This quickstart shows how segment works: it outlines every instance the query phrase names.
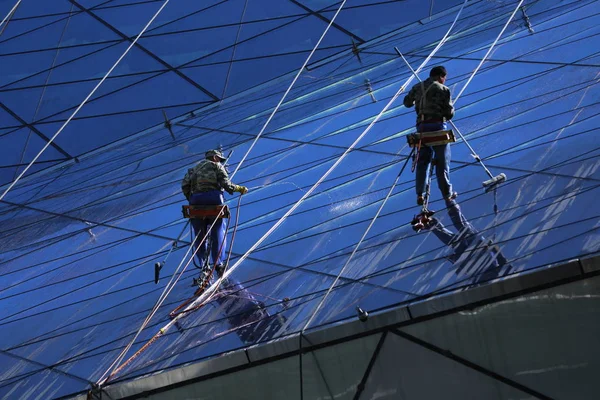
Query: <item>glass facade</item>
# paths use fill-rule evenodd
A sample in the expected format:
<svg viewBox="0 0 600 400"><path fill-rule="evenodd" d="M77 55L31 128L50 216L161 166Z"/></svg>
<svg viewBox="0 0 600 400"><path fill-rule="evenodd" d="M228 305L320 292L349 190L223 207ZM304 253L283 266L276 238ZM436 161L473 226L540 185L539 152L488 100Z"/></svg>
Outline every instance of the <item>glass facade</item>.
<svg viewBox="0 0 600 400"><path fill-rule="evenodd" d="M432 65L445 64L453 97L463 90L453 121L493 174L506 173L508 180L487 193L481 183L489 178L461 139L452 145L451 177L460 209L446 209L434 178L431 203L439 228L415 232L409 223L419 211L410 164L397 178L410 152L405 136L414 131L415 111L402 106L402 94L358 143L353 144L412 74L393 48L397 47L415 69L433 50L457 16L464 1L348 1L332 23L341 2L325 0L169 2L119 64L79 112L73 113L165 2L122 0L0 0L0 66L0 188L3 193L70 117L74 117L0 203L0 397L54 398L86 390L100 379L137 332L179 265L189 265L123 360L127 360L171 320L170 313L183 302L197 300L192 282L199 272L187 251L194 237L181 215L183 175L211 149L222 148L234 183L249 187L242 199L225 194L232 213L227 237L231 271L202 307L187 314L110 379L121 382L356 318L356 306L373 313L458 289L463 289L599 252L598 209L594 200L600 179L599 93L597 37L600 33L597 1L467 1L448 39L419 75L425 80ZM339 348L303 356L305 382L314 382L301 395L307 398L327 398L338 392L351 399L363 372L319 369L320 357L330 361L352 350ZM395 343L404 339L390 331L382 348L385 355L363 386L365 399L393 392L387 366L395 357L425 360L441 372L449 362L412 345L402 351ZM441 380L437 392L469 397L451 382L466 380L481 389L479 398L529 398L520 390L473 374L466 366ZM509 363L501 372L552 397L566 398L534 381L540 374L518 374ZM270 116L328 25L330 29L271 120ZM514 11L518 10L475 78L466 87L469 77ZM300 396L299 360L280 385L298 385L289 396ZM423 383L406 373L402 386L409 399ZM154 282L154 264L164 261L158 284ZM472 240L460 239L465 225L472 226ZM359 359L362 371L370 361ZM501 373L496 363L485 366ZM484 350L495 344L480 343Z"/></svg>

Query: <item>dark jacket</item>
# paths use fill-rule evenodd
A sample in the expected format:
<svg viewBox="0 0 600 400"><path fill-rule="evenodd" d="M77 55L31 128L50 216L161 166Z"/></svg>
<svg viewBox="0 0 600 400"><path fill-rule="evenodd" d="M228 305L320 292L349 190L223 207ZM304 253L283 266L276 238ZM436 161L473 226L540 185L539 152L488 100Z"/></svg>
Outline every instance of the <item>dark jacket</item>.
<svg viewBox="0 0 600 400"><path fill-rule="evenodd" d="M205 192L213 190L225 190L231 195L236 186L230 182L226 169L222 164L205 159L192 168L188 170L182 182L182 190L185 197L189 199L190 195L199 192Z"/></svg>
<svg viewBox="0 0 600 400"><path fill-rule="evenodd" d="M441 120L445 118L449 121L454 115L454 108L452 104L450 89L446 86L438 82L430 77L426 80L413 86L409 93L405 97L403 103L408 109L414 105L417 113L417 122L432 120ZM423 92L426 95L423 97Z"/></svg>

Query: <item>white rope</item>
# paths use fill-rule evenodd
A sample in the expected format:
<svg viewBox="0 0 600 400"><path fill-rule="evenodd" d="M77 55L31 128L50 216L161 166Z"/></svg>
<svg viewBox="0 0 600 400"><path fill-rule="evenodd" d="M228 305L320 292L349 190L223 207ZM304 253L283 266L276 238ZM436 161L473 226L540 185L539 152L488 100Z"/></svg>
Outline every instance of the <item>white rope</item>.
<svg viewBox="0 0 600 400"><path fill-rule="evenodd" d="M487 58L514 17L524 0L520 0L517 6L506 23L503 28L494 41L486 53L465 84L452 103L456 104L459 99L484 62L488 59Z"/></svg>
<svg viewBox="0 0 600 400"><path fill-rule="evenodd" d="M292 208L273 225L270 230L266 233L230 268L226 272L216 283L209 288L160 331L165 333L176 321L181 315L185 315L186 309L190 309L203 302L215 292L221 281L229 276L245 258L266 240L299 206L329 175L341 162L345 157L368 132L415 77L413 75L398 91L390 101L355 141L340 157L336 162L296 203ZM303 70L316 50L346 1L344 0L340 7L307 59L298 72L292 82L245 154L232 175L235 175L289 93ZM308 327L326 300L367 235L387 202L400 177L399 174L372 221L338 275L302 330L302 333ZM164 301L193 259L198 249L196 249L177 279L167 291L167 289L190 251L188 250L157 303L138 331L134 338L118 358L118 362L121 362L125 354ZM440 42L418 68L416 74L425 66L446 41L449 34L453 28L468 0L465 0L450 28ZM498 37L465 86L466 87L485 60L500 37ZM214 224L214 221L203 239L207 237ZM508 26L508 22L500 34L500 36Z"/></svg>
<svg viewBox="0 0 600 400"><path fill-rule="evenodd" d="M18 0L11 10L8 13L3 19L0 23L0 35L2 34L5 28L5 27L2 26L6 23L7 25L9 21L12 16L13 15L20 4L22 0Z"/></svg>
<svg viewBox="0 0 600 400"><path fill-rule="evenodd" d="M198 246L175 281L173 283L173 278L181 266L188 256L190 249L194 246L190 246L169 282L161 294L155 305L148 316L144 321L133 338L125 348L98 381L99 386L104 384L110 375L110 373L118 368L117 366L123 359L135 341L157 311L177 283L192 261L200 246ZM252 144L238 164L236 169L231 176L232 178L238 170L258 140L296 82L298 78L308 63L330 28L347 0L344 0L305 61L301 67L290 85L254 140ZM172 319L172 321L159 332L165 332L183 315L196 304L197 299ZM216 217L209 228L201 243L205 240L217 221ZM214 291L222 280L220 280L211 286Z"/></svg>
<svg viewBox="0 0 600 400"><path fill-rule="evenodd" d="M348 260L340 272L317 308L308 322L305 326L302 332L306 329L316 314L316 313L327 297L341 276L344 270L351 260L370 229L380 214L383 207L388 200L392 192L400 177L399 175L395 181L371 223L353 251ZM488 51L470 77L457 98L459 97L466 88L489 54L501 36L519 8L522 2L522 0L512 14L502 30ZM412 67L408 61L398 49L396 49L403 60L416 78L421 81L416 71ZM488 175L492 176L488 169L482 164ZM463 139L474 155L474 152L463 137ZM458 131L458 128L450 121L455 129ZM463 234L462 230L459 234Z"/></svg>
<svg viewBox="0 0 600 400"><path fill-rule="evenodd" d="M370 231L376 220L379 216L383 208L389 199L393 191L401 176L403 169L402 169L395 180L372 220L353 250L349 257L324 296L323 297L302 329L301 334L306 330L322 307L331 292L343 274L366 237ZM444 36L433 50L431 53L419 67L416 71L420 71L446 41L448 36L454 27L468 0L465 0L458 12L452 24ZM418 77L415 73L401 88L401 92L408 85L413 78ZM393 99L391 99L384 110L391 105L394 100L400 94L400 90ZM407 146L405 145L403 149Z"/></svg>
<svg viewBox="0 0 600 400"><path fill-rule="evenodd" d="M370 231L376 220L389 199L401 176L401 174L398 174L395 180L372 220L357 244L354 248L351 254L347 260L339 273L332 284L329 288L325 295L322 299L301 331L302 334L307 328L313 320L317 313L325 302L330 293L340 279L345 270L350 263L358 249ZM406 146L406 145L398 152L400 153Z"/></svg>
<svg viewBox="0 0 600 400"><path fill-rule="evenodd" d="M198 232L175 271L171 276L171 278L165 287L148 315L126 347L121 352L113 362L107 369L103 375L98 379L97 384L101 386L104 384L112 372L117 369L119 365L136 340L166 299L193 260L200 248L200 245L198 245L184 267L178 275L179 270L188 256L195 243L198 239L201 232ZM207 238L210 232L210 228L209 228L203 238L199 243L202 244ZM211 227L216 223L216 218ZM175 275L177 277L174 281Z"/></svg>
<svg viewBox="0 0 600 400"><path fill-rule="evenodd" d="M456 103L462 94L466 89L489 55L510 23L524 0L521 0L496 38L478 65L471 74L469 78L457 96L454 101L454 106ZM493 179L495 177L485 165L481 159L452 120L448 120L449 123L466 145L475 159L479 162L489 177ZM408 61L397 48L396 49L408 67L419 81L421 80L413 69Z"/></svg>
<svg viewBox="0 0 600 400"><path fill-rule="evenodd" d="M171 0L165 0L161 7L157 11L131 43L125 51L114 64L88 95L54 135L15 180L9 186L0 197L1 201L37 160L63 130L85 104L118 65L145 32L152 23L158 16L169 2ZM115 364L114 362L109 369L110 370ZM105 373L100 380L102 380L106 374ZM174 273L171 279L176 275ZM140 330L136 336L139 335Z"/></svg>
<svg viewBox="0 0 600 400"><path fill-rule="evenodd" d="M275 114L278 110L284 101L290 91L312 57L314 53L318 47L328 31L332 25L345 4L347 0L343 0L336 12L316 44L312 50L302 66L298 71L292 82L270 115L260 131L253 141L250 147L244 155L234 171L232 177L237 173L241 166L272 119Z"/></svg>
<svg viewBox="0 0 600 400"><path fill-rule="evenodd" d="M311 195L314 191L337 167L343 160L354 148L363 137L364 137L398 97L413 80L415 76L411 76L407 80L386 105L367 127L326 172L321 177L270 229L248 250L241 256L231 268L227 269L224 275L216 283L212 285L200 296L192 303L187 307L190 309L201 303L209 300L218 287L221 281L225 279L258 247L295 211L305 199ZM418 69L420 71L445 42L450 31L450 29L444 37L427 58L426 58ZM173 320L163 328L164 332L174 324L175 320ZM463 9L468 0L465 0L461 9ZM451 27L456 23L456 18Z"/></svg>
<svg viewBox="0 0 600 400"><path fill-rule="evenodd" d="M467 81L459 93L454 100L454 106L458 100L466 89L489 55L510 23L521 6L524 0L520 0L517 6L502 29L480 62L472 73ZM458 128L452 120L448 120L450 124L470 150L472 155L480 164L491 179L494 179L494 176L491 172L485 165L482 160L479 156L471 146Z"/></svg>
<svg viewBox="0 0 600 400"><path fill-rule="evenodd" d="M44 152L53 142L91 97L123 59L137 42L140 37L144 34L147 29L158 16L169 2L171 0L165 0L160 8L148 22L142 30L131 43L125 51L114 64L77 108L52 137L48 140L46 144L19 175L9 186L0 197L1 201L25 174Z"/></svg>

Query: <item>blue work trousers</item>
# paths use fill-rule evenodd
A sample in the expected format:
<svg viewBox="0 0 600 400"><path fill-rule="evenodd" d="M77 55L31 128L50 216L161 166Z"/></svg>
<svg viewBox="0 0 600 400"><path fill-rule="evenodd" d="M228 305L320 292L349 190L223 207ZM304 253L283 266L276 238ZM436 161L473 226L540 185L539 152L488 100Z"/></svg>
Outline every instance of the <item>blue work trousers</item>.
<svg viewBox="0 0 600 400"><path fill-rule="evenodd" d="M434 158L436 163L435 168L438 186L444 199L448 198L452 193L452 186L450 182L450 165L451 155L450 144L435 146L422 146L418 155L418 161L416 167L416 175L415 184L417 195L422 196L425 190L425 183L428 177L429 171L429 166ZM417 132L430 132L442 130L446 130L447 126L445 122L437 123L423 123L417 124Z"/></svg>
<svg viewBox="0 0 600 400"><path fill-rule="evenodd" d="M218 218L215 223L210 233L211 247L210 252L214 265L223 264L226 244L226 236L224 218ZM190 205L220 205L224 204L224 199L222 191L218 190L195 193L190 197ZM196 247L204 237L215 219L209 218L199 219L195 218L190 220L195 233L198 238L195 243ZM201 264L204 263L208 249L207 243L206 239L200 246L196 254Z"/></svg>

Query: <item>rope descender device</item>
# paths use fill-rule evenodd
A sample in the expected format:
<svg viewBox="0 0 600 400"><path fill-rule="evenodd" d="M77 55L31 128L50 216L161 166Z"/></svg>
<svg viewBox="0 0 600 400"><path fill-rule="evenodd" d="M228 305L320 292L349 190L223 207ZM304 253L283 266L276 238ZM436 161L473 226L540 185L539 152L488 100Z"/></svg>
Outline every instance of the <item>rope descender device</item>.
<svg viewBox="0 0 600 400"><path fill-rule="evenodd" d="M432 160L429 169L429 175L426 183L424 200L422 206L421 212L415 216L411 222L412 229L417 233L422 230L431 228L436 222L432 217L436 212L428 209L428 205L429 201L433 170L435 166L435 160Z"/></svg>

